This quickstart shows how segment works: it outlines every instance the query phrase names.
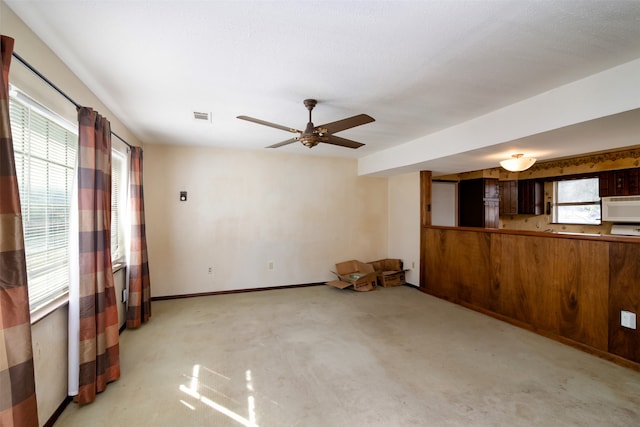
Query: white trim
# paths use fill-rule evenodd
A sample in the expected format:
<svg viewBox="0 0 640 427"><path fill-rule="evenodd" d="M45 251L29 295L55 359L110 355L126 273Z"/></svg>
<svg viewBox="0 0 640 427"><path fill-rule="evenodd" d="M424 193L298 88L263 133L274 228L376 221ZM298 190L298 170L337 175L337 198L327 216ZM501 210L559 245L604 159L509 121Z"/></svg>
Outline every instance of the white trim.
<svg viewBox="0 0 640 427"><path fill-rule="evenodd" d="M32 326L33 325L44 318L59 308L67 304L69 300L69 295L67 291L65 293L49 301L45 304L30 312Z"/></svg>

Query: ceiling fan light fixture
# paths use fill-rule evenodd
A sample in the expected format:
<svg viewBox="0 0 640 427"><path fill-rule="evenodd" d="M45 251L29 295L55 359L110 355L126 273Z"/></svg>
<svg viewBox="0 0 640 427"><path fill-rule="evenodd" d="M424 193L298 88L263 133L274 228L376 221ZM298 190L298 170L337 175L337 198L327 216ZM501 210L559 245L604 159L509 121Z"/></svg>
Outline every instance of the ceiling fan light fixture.
<svg viewBox="0 0 640 427"><path fill-rule="evenodd" d="M326 142L328 141L328 137L324 136L321 134L312 134L308 135L306 134L302 134L298 139L303 145L309 148L313 148L321 142Z"/></svg>
<svg viewBox="0 0 640 427"><path fill-rule="evenodd" d="M530 157L526 157L522 154L514 154L511 159L504 160L499 163L505 169L512 172L521 172L528 169L535 163L537 159Z"/></svg>
<svg viewBox="0 0 640 427"><path fill-rule="evenodd" d="M306 147L308 148L312 148L317 145L320 141L314 136L306 136L302 135L299 139L302 144Z"/></svg>

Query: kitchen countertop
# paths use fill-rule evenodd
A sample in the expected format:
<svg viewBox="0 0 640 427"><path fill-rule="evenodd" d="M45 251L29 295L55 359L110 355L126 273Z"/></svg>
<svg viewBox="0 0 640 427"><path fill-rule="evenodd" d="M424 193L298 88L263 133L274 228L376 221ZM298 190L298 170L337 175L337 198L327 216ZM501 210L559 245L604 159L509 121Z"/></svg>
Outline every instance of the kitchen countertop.
<svg viewBox="0 0 640 427"><path fill-rule="evenodd" d="M640 236L629 236L605 234L571 232L555 231L535 231L523 230L497 229L474 227L461 227L439 226L428 226L426 227L437 229L455 229L468 231L494 233L526 236L539 237L592 240L616 242L640 243Z"/></svg>

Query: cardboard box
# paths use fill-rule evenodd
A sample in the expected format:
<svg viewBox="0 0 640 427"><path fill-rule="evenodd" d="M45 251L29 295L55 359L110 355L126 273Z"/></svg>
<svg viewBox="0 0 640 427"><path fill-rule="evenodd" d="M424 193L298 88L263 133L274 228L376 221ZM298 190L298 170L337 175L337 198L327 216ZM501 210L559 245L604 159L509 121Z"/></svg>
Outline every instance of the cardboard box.
<svg viewBox="0 0 640 427"><path fill-rule="evenodd" d="M327 285L342 289L350 287L357 291L369 291L374 290L377 286L377 275L373 267L369 264L355 260L351 260L336 264L336 270L337 280L326 282Z"/></svg>
<svg viewBox="0 0 640 427"><path fill-rule="evenodd" d="M383 287L390 287L402 285L406 283L405 276L406 269L403 269L403 262L399 259L382 259L380 260L368 263L368 264L372 265L376 273L378 284Z"/></svg>

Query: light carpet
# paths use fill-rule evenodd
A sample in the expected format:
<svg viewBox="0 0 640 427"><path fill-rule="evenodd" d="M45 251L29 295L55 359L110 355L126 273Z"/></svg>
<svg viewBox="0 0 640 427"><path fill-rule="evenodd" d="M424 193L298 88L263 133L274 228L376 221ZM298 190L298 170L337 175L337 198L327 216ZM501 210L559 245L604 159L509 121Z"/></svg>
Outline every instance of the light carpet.
<svg viewBox="0 0 640 427"><path fill-rule="evenodd" d="M358 426L640 426L640 374L514 326L433 297L406 286L363 293L320 286L153 302L151 321L138 330L126 330L121 337L122 377L99 395L96 402L81 408L72 403L61 416L55 426Z"/></svg>

